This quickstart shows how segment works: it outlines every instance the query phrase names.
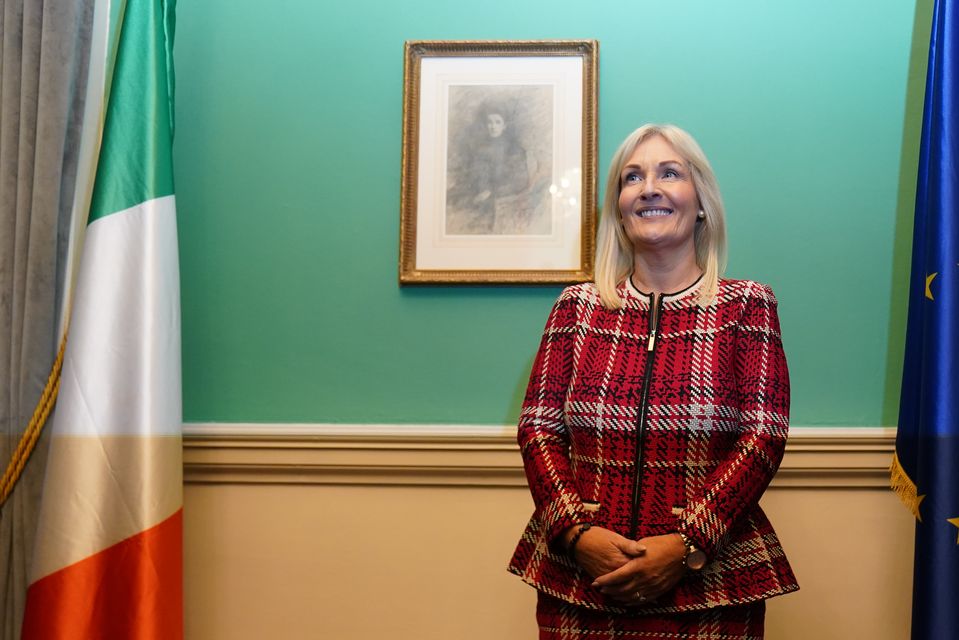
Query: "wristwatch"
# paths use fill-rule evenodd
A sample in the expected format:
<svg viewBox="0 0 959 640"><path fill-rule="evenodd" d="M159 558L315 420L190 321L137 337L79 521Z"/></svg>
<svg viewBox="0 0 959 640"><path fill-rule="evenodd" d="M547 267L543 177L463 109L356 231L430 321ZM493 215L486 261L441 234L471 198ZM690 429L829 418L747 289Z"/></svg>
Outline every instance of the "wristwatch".
<svg viewBox="0 0 959 640"><path fill-rule="evenodd" d="M699 571L705 566L707 559L705 552L693 545L687 536L681 532L678 532L686 549L685 555L683 561L686 567L690 570L695 571Z"/></svg>

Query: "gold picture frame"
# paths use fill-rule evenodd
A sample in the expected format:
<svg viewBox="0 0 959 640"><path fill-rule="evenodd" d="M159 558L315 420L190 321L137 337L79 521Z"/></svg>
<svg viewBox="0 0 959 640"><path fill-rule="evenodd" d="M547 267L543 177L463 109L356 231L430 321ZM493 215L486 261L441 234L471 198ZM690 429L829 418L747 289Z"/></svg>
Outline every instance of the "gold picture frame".
<svg viewBox="0 0 959 640"><path fill-rule="evenodd" d="M399 283L570 283L592 280L596 222L597 40L548 40L544 41L409 41L405 43Z"/></svg>

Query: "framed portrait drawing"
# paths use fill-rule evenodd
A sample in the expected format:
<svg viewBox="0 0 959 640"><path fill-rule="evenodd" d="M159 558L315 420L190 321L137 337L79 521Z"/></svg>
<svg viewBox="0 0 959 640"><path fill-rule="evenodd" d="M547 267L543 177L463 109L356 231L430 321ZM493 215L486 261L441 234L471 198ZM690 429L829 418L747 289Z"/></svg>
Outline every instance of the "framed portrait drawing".
<svg viewBox="0 0 959 640"><path fill-rule="evenodd" d="M590 40L565 41L408 41L405 46L400 246L400 283L567 283L592 279L596 216L596 123L598 42Z"/></svg>

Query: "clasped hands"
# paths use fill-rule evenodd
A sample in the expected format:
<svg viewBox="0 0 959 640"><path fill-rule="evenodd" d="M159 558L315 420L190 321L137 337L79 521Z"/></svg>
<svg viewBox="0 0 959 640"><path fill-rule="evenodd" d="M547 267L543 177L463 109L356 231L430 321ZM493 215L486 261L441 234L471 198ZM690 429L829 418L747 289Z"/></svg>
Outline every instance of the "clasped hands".
<svg viewBox="0 0 959 640"><path fill-rule="evenodd" d="M685 573L684 561L686 548L679 534L675 533L631 540L605 528L593 526L582 534L574 550L574 559L594 580L591 586L621 604L634 605L654 600L673 588ZM579 527L573 527L564 533L564 542L568 543Z"/></svg>

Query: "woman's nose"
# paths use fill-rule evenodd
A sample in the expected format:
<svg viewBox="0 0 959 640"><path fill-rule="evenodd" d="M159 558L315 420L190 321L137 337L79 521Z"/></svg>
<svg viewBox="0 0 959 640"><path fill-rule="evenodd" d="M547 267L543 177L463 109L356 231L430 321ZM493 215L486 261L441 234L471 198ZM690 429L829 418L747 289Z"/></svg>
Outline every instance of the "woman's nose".
<svg viewBox="0 0 959 640"><path fill-rule="evenodd" d="M658 198L661 194L656 180L652 179L648 179L644 181L641 196L644 199L651 199Z"/></svg>

